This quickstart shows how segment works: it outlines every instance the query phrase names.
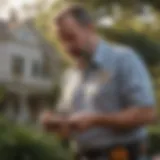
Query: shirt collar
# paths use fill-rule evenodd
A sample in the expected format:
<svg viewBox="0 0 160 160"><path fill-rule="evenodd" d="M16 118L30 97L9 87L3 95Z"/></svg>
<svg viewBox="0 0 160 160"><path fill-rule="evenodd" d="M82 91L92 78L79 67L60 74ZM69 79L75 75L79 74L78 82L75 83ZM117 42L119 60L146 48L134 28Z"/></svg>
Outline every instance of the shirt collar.
<svg viewBox="0 0 160 160"><path fill-rule="evenodd" d="M103 52L104 46L107 44L103 41L105 40L100 40L98 44L97 45L95 52L93 53L93 57L92 58L93 62L97 63L98 64L102 62L103 58Z"/></svg>

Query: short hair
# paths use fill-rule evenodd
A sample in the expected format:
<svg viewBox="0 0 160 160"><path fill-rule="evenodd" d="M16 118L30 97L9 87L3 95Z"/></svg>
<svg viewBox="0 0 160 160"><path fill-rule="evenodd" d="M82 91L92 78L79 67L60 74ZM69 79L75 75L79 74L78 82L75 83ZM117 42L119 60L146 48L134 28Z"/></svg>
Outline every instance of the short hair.
<svg viewBox="0 0 160 160"><path fill-rule="evenodd" d="M85 8L80 5L74 5L70 6L61 11L56 17L55 19L57 24L58 23L61 22L66 16L70 15L82 26L86 26L92 23L93 23L92 17L91 16Z"/></svg>

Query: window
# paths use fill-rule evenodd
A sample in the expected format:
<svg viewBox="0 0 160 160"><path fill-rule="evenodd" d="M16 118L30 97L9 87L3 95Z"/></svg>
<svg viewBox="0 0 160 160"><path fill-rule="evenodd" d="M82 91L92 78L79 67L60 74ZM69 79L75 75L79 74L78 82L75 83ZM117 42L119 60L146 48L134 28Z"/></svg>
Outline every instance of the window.
<svg viewBox="0 0 160 160"><path fill-rule="evenodd" d="M50 59L47 52L44 51L42 57L43 55L42 68L42 77L45 78L49 78L51 76L51 72Z"/></svg>
<svg viewBox="0 0 160 160"><path fill-rule="evenodd" d="M42 75L45 79L46 78L50 77L50 68L49 63L45 62L44 61L42 71Z"/></svg>
<svg viewBox="0 0 160 160"><path fill-rule="evenodd" d="M32 64L32 76L37 77L46 78L50 77L50 67L48 63L46 62L42 62L42 63L38 61L33 61Z"/></svg>
<svg viewBox="0 0 160 160"><path fill-rule="evenodd" d="M13 56L12 61L12 73L15 75L19 75L17 76L21 75L20 76L24 74L24 58L20 56Z"/></svg>
<svg viewBox="0 0 160 160"><path fill-rule="evenodd" d="M32 66L32 76L37 77L41 75L41 63L38 61L33 61Z"/></svg>

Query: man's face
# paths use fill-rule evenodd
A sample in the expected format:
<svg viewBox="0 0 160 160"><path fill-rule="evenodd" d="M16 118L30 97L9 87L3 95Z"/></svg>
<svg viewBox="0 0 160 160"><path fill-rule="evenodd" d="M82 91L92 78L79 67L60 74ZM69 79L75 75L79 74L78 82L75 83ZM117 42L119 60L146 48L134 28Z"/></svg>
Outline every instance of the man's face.
<svg viewBox="0 0 160 160"><path fill-rule="evenodd" d="M81 26L72 16L67 16L58 24L57 25L57 30L58 38L60 39L61 43L64 48L72 57L72 58L76 58L76 59L80 56L83 51L85 52L89 46L87 46L89 38L89 28Z"/></svg>

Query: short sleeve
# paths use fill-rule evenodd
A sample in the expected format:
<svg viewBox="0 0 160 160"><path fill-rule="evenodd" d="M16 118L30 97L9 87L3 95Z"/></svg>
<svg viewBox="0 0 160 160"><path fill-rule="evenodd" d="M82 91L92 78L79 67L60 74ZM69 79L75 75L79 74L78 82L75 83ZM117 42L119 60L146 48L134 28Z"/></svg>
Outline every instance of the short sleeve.
<svg viewBox="0 0 160 160"><path fill-rule="evenodd" d="M120 88L121 97L125 103L125 105L131 106L135 105L139 107L150 107L155 105L155 100L152 83L151 82L151 78L148 71L147 70L147 66L146 68L145 64L141 58L133 52L129 53L127 53L122 55L120 61L119 60L119 65L120 65L118 69L119 69L120 83L121 83Z"/></svg>

